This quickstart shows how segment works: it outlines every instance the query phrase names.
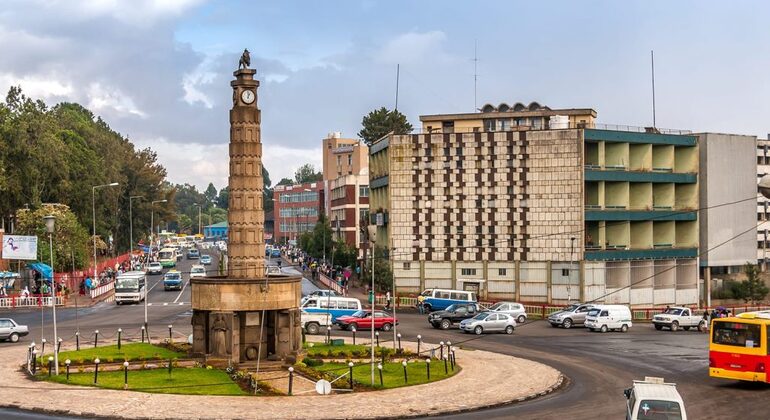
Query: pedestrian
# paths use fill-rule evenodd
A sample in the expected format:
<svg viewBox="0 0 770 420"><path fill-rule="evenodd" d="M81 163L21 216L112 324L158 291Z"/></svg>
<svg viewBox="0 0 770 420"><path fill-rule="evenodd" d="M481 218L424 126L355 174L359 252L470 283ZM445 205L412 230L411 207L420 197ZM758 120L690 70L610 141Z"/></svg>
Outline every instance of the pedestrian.
<svg viewBox="0 0 770 420"><path fill-rule="evenodd" d="M708 332L709 326L709 313L708 311L704 311L703 317L704 327L702 331L704 332Z"/></svg>
<svg viewBox="0 0 770 420"><path fill-rule="evenodd" d="M421 293L417 298L417 306L419 314L424 314L425 312L424 304L425 296L424 297Z"/></svg>
<svg viewBox="0 0 770 420"><path fill-rule="evenodd" d="M386 310L390 310L391 306L391 296L389 291L387 291L386 294L386 304L385 308Z"/></svg>

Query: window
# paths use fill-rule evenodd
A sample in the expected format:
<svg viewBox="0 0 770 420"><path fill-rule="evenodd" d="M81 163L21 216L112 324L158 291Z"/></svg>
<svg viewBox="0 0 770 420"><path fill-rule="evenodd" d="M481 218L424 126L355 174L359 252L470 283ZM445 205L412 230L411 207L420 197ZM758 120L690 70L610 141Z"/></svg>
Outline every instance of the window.
<svg viewBox="0 0 770 420"><path fill-rule="evenodd" d="M453 133L454 131L454 121L443 121L442 124L442 131L445 133Z"/></svg>
<svg viewBox="0 0 770 420"><path fill-rule="evenodd" d="M467 300L467 294L459 292L452 292L451 295L451 299L454 300ZM463 306L459 307L465 310L466 308Z"/></svg>
<svg viewBox="0 0 770 420"><path fill-rule="evenodd" d="M439 299L449 299L450 297L450 293L445 291L438 291L435 293L435 297Z"/></svg>
<svg viewBox="0 0 770 420"><path fill-rule="evenodd" d="M735 322L720 322L718 321L714 323L714 327L712 332L713 336L713 343L718 344L743 347L760 347L761 343L759 342L760 338L761 326L757 324L750 324Z"/></svg>
<svg viewBox="0 0 770 420"><path fill-rule="evenodd" d="M463 233L463 227L462 225L458 225L457 228L457 234L462 235Z"/></svg>
<svg viewBox="0 0 770 420"><path fill-rule="evenodd" d="M662 400L653 400L645 399L640 401L639 410L637 414L637 419L655 419L659 418L672 419L682 419L682 414L680 406L677 402Z"/></svg>
<svg viewBox="0 0 770 420"><path fill-rule="evenodd" d="M456 148L457 156L463 156L463 152L462 147L458 147Z"/></svg>
<svg viewBox="0 0 770 420"><path fill-rule="evenodd" d="M348 166L352 166L352 154L349 154L347 155L348 159Z"/></svg>
<svg viewBox="0 0 770 420"><path fill-rule="evenodd" d="M499 119L498 121L498 125L501 131L507 131L511 129L511 120L509 119Z"/></svg>
<svg viewBox="0 0 770 420"><path fill-rule="evenodd" d="M501 276L506 276L507 274L507 270L504 268L500 268L502 269L498 269L498 275Z"/></svg>
<svg viewBox="0 0 770 420"><path fill-rule="evenodd" d="M461 275L466 276L475 276L476 274L476 269L472 269L465 268L461 269Z"/></svg>
<svg viewBox="0 0 770 420"><path fill-rule="evenodd" d="M484 123L484 131L495 131L495 125L496 121L493 119L487 119L483 121Z"/></svg>
<svg viewBox="0 0 770 420"><path fill-rule="evenodd" d="M337 167L339 168L341 165L341 155L337 155L336 159L337 161Z"/></svg>
<svg viewBox="0 0 770 420"><path fill-rule="evenodd" d="M604 310L603 312L602 310L600 316L604 317L609 316L608 311Z"/></svg>
<svg viewBox="0 0 770 420"><path fill-rule="evenodd" d="M477 234L481 234L483 233L482 231L483 227L479 225L479 226L476 227L476 232Z"/></svg>
<svg viewBox="0 0 770 420"><path fill-rule="evenodd" d="M543 119L541 118L534 118L532 121L533 125L532 123L534 129L542 129L543 127Z"/></svg>
<svg viewBox="0 0 770 420"><path fill-rule="evenodd" d="M491 314L490 316L486 318L486 321L497 321L498 319L498 315L496 314Z"/></svg>
<svg viewBox="0 0 770 420"><path fill-rule="evenodd" d="M369 195L369 186L367 185L363 185L365 186L359 186L359 196L362 197L368 197Z"/></svg>
<svg viewBox="0 0 770 420"><path fill-rule="evenodd" d="M409 262L404 262L403 265L403 269L406 270L410 270L411 268L411 263Z"/></svg>
<svg viewBox="0 0 770 420"><path fill-rule="evenodd" d="M514 187L512 186L508 186L507 189L507 194L509 195L513 195L514 193Z"/></svg>

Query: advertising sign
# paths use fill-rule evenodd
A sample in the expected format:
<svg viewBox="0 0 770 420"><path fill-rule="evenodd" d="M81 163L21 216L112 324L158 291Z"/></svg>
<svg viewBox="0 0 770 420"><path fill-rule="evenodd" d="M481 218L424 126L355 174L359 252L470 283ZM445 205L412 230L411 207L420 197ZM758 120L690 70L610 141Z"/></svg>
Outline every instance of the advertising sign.
<svg viewBox="0 0 770 420"><path fill-rule="evenodd" d="M38 238L35 236L5 235L2 238L2 258L10 260L37 260L37 244Z"/></svg>

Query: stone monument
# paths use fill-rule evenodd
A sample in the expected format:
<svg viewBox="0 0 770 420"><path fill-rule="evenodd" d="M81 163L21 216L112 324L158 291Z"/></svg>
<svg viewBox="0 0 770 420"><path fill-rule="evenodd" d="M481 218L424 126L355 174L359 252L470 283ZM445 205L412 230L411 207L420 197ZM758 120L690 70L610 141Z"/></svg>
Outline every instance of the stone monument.
<svg viewBox="0 0 770 420"><path fill-rule="evenodd" d="M224 365L229 363L247 365L260 359L294 361L301 350L301 332L299 304L301 293L301 277L286 275L266 275L265 264L262 155L260 125L261 113L257 106L257 91L260 81L253 79L257 70L248 68L251 59L245 49L231 83L233 91L233 106L230 112L229 174L228 259L227 275L191 279L193 340L192 351L194 356L205 358L208 364Z"/></svg>

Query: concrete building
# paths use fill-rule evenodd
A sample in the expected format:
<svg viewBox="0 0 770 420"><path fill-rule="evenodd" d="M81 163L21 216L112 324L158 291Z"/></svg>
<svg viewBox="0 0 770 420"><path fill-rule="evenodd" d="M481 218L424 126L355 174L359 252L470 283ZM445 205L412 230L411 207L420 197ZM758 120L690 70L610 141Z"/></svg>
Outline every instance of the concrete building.
<svg viewBox="0 0 770 420"><path fill-rule="evenodd" d="M359 175L352 174L339 177L330 183L330 192L331 210L329 214L329 218L335 239L343 239L346 243L359 249L359 257L363 256L363 249L361 241L361 220L365 220L364 224L368 224L369 216L369 177L368 168L364 168Z"/></svg>
<svg viewBox="0 0 770 420"><path fill-rule="evenodd" d="M368 147L358 139L341 138L341 132L334 132L328 134L326 138L322 140L323 158L323 179L329 181L345 175L360 174L362 169L368 167Z"/></svg>
<svg viewBox="0 0 770 420"><path fill-rule="evenodd" d="M281 185L274 187L274 243L282 243L295 240L304 233L312 230L318 220L319 215L323 211L324 195L323 183L318 182L286 186Z"/></svg>
<svg viewBox="0 0 770 420"><path fill-rule="evenodd" d="M767 269L770 253L767 248L770 248L770 223L759 223L770 221L770 201L762 195L758 195L757 204L757 219L758 223L757 232L757 262L762 265L763 269ZM770 173L770 133L767 139L757 139L757 143L756 156L757 182L764 176Z"/></svg>
<svg viewBox="0 0 770 420"><path fill-rule="evenodd" d="M204 237L207 238L227 239L228 224L225 220L224 222L222 222L210 225L204 226Z"/></svg>
<svg viewBox="0 0 770 420"><path fill-rule="evenodd" d="M627 131L591 128L596 112L587 108L566 116L543 106L527 111L491 110L482 113L420 117L424 125L442 121L441 129L424 127L427 134L387 136L370 147L370 220L378 226L376 245L394 249L392 254L394 278L398 292L411 293L435 287L476 290L482 299L515 299L520 301L557 303L580 300L593 300L642 306L697 303L698 268L698 145L696 136L653 132L626 127ZM518 118L516 112L528 112L527 118L547 118L547 123L488 126L482 121ZM483 123L458 133L458 121L478 121Z"/></svg>
<svg viewBox="0 0 770 420"><path fill-rule="evenodd" d="M707 291L711 290L711 274L730 274L740 272L744 264L756 262L757 246L754 233L757 189L757 162L755 158L757 147L756 136L710 133L698 133L700 162L699 181L700 210L699 214L701 278L706 279ZM748 233L736 237L741 232Z"/></svg>

